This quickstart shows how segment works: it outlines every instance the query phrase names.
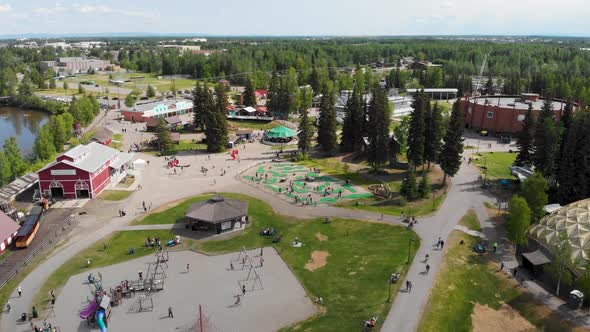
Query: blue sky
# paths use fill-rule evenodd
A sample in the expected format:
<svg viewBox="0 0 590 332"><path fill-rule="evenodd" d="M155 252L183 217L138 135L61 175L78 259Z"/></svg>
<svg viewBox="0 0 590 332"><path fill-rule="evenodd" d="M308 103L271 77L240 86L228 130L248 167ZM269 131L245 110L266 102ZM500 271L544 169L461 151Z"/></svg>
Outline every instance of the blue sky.
<svg viewBox="0 0 590 332"><path fill-rule="evenodd" d="M45 33L67 34L72 33L135 32L180 33L230 35L413 35L436 34L538 34L590 36L590 7L585 0L423 0L419 1L405 0L227 0L106 0L96 1L76 0L59 2L43 0L0 0L0 34Z"/></svg>

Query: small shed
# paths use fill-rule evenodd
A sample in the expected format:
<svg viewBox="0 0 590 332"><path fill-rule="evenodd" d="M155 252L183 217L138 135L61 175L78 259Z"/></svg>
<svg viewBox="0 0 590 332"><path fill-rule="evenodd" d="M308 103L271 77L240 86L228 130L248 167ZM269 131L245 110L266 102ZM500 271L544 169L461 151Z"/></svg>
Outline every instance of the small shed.
<svg viewBox="0 0 590 332"><path fill-rule="evenodd" d="M177 116L173 116L165 118L166 123L173 129L175 129L180 126L182 125L182 120Z"/></svg>
<svg viewBox="0 0 590 332"><path fill-rule="evenodd" d="M109 129L101 126L97 128L93 137L92 140L104 145L108 146L111 144L113 136L114 133Z"/></svg>
<svg viewBox="0 0 590 332"><path fill-rule="evenodd" d="M192 204L185 215L187 226L195 230L202 230L219 234L226 231L243 228L247 221L248 203L247 201L226 198L220 195L216 195L208 200Z"/></svg>
<svg viewBox="0 0 590 332"><path fill-rule="evenodd" d="M155 132L156 130L160 119L158 118L152 117L148 119L148 120L146 123L146 131L151 132Z"/></svg>

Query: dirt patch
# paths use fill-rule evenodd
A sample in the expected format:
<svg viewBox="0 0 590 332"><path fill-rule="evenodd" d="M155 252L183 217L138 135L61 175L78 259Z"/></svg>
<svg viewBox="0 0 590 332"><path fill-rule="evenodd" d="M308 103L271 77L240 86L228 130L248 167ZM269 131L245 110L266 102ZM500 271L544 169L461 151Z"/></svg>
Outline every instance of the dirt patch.
<svg viewBox="0 0 590 332"><path fill-rule="evenodd" d="M522 331L534 331L535 327L515 310L511 307L505 304L502 304L501 308L498 310L476 303L472 315L473 332L480 332L511 331L519 332Z"/></svg>
<svg viewBox="0 0 590 332"><path fill-rule="evenodd" d="M318 233L315 234L315 237L321 242L327 241L328 240L328 236L322 234L318 232Z"/></svg>
<svg viewBox="0 0 590 332"><path fill-rule="evenodd" d="M330 254L326 251L313 251L311 254L311 259L305 265L305 269L306 269L313 272L314 271L323 267L327 264L327 258Z"/></svg>

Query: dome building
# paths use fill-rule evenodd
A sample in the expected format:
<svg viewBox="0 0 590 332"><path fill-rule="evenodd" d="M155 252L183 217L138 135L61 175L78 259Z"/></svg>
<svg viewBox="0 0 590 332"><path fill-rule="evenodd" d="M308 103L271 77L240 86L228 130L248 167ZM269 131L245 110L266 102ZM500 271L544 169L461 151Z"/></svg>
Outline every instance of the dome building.
<svg viewBox="0 0 590 332"><path fill-rule="evenodd" d="M529 238L529 244L527 248L528 253L523 253L524 260L535 266L549 263L555 255L555 250L559 245L562 240L567 241L571 247L571 259L577 268L584 268L590 261L590 198L575 202L561 208L542 218L539 223L530 228L528 232Z"/></svg>

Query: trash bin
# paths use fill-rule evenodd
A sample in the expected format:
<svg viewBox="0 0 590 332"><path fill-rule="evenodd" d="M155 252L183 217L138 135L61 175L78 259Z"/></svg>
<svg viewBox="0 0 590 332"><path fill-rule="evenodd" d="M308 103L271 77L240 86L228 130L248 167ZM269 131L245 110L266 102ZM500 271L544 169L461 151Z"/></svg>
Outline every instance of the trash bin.
<svg viewBox="0 0 590 332"><path fill-rule="evenodd" d="M569 307L575 310L580 309L583 303L584 297L584 295L581 291L577 290L572 290L569 295L568 304Z"/></svg>

